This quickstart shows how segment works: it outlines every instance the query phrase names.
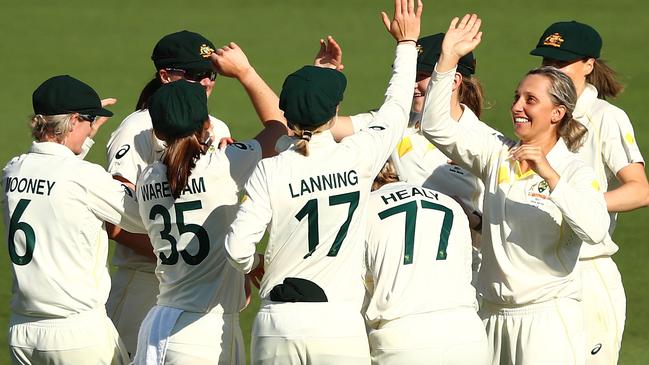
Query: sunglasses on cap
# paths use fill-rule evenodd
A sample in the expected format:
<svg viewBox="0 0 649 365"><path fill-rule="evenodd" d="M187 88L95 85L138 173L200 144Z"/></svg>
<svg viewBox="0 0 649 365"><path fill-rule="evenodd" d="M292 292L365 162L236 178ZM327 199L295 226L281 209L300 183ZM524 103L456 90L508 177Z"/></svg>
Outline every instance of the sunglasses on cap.
<svg viewBox="0 0 649 365"><path fill-rule="evenodd" d="M191 81L198 82L206 78L208 78L212 81L216 80L217 72L212 70L187 70L172 68L166 68L167 71L176 72L181 73L184 78Z"/></svg>
<svg viewBox="0 0 649 365"><path fill-rule="evenodd" d="M90 122L91 124L95 122L97 118L97 116L87 115L89 114L83 114L79 113L78 115L80 119Z"/></svg>

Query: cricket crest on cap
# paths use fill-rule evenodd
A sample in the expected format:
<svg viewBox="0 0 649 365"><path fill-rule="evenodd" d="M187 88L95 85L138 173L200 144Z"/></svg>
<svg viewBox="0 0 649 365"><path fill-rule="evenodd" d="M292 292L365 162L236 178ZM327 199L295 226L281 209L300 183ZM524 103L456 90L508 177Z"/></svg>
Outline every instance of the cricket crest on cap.
<svg viewBox="0 0 649 365"><path fill-rule="evenodd" d="M543 45L548 46L557 47L555 48L560 48L563 42L565 41L561 34L557 32L547 36L543 41Z"/></svg>
<svg viewBox="0 0 649 365"><path fill-rule="evenodd" d="M203 44L200 46L199 53L203 58L209 58L212 53L214 53L214 49L208 45L207 44Z"/></svg>
<svg viewBox="0 0 649 365"><path fill-rule="evenodd" d="M417 44L416 46L417 54L419 55L423 54L424 50L422 45L421 44Z"/></svg>

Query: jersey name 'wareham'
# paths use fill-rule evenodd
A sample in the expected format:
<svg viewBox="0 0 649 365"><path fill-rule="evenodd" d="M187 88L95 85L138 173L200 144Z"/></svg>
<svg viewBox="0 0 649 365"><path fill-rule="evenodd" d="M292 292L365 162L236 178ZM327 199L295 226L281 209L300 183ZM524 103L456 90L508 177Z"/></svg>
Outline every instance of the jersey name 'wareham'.
<svg viewBox="0 0 649 365"><path fill-rule="evenodd" d="M152 199L157 199L165 197L171 197L172 195L169 187L169 183L165 181L142 185L139 192L142 199L145 201ZM197 179L195 178L191 178L186 186L181 193L181 195L202 193L206 192L205 182L202 176Z"/></svg>
<svg viewBox="0 0 649 365"><path fill-rule="evenodd" d="M302 179L298 184L289 183L288 187L292 198L300 197L305 194L309 194L318 191L324 191L349 186L354 186L358 184L358 174L354 169L344 172L339 172Z"/></svg>
<svg viewBox="0 0 649 365"><path fill-rule="evenodd" d="M17 177L6 177L5 182L5 193L10 192L16 191L20 193L28 193L40 195L50 195L54 186L56 183L55 181L51 181L44 179L23 178Z"/></svg>

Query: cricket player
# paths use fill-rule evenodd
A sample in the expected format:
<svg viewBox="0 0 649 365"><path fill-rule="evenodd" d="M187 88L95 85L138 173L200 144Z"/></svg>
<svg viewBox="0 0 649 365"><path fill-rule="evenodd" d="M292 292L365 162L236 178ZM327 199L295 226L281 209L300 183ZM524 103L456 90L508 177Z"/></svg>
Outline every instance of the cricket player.
<svg viewBox="0 0 649 365"><path fill-rule="evenodd" d="M478 277L478 287L483 297L480 315L486 328L493 364L584 364L583 347L585 343L580 299L581 283L576 267L582 243L597 244L607 237L609 220L603 195L598 188L594 172L574 155L585 131L571 116L577 98L572 80L554 67L545 67L530 71L518 85L511 110L515 133L520 141L503 140L483 132L458 128L450 114L449 102L451 85L459 58L475 48L481 41L480 21L476 15L453 19L442 45L442 51L429 87L422 120L422 130L425 136L455 162L479 176L485 184L482 245L483 262Z"/></svg>
<svg viewBox="0 0 649 365"><path fill-rule="evenodd" d="M216 47L200 34L184 30L164 36L156 45L153 51L152 58L157 70L155 78L144 88L135 112L129 115L112 134L107 146L108 170L117 179L134 188L138 178L145 167L157 160L164 149L164 142L155 137L152 131L152 122L147 108L149 96L163 84L183 79L193 81L203 86L208 97L211 93L215 82L216 72L209 57ZM118 245L113 256L113 265L118 266L112 277L112 287L107 306L107 310L124 341L129 353L133 355L136 349L138 329L149 309L155 305L159 283L154 273L155 267L155 259L151 254L147 255L139 254L125 245ZM210 116L211 126L210 131L212 140L230 136L230 131L224 122ZM118 241L131 240L139 240L136 236L122 235L113 239Z"/></svg>
<svg viewBox="0 0 649 365"><path fill-rule="evenodd" d="M260 293L262 304L253 326L251 364L370 364L370 358L364 322L360 312L364 295L362 258L364 250L365 216L371 183L400 138L406 125L415 75L416 44L423 5L412 0L396 0L392 23L383 12L384 23L398 43L393 73L384 103L375 120L367 129L336 144L329 129L335 118L346 84L345 75L334 69L306 66L288 76L284 83L280 97L280 106L296 136L292 147L275 157L263 160L256 168L246 186L246 196L226 238L226 250L229 261L238 269L247 274L261 263L254 250L270 223L270 234L263 263L266 272L261 283Z"/></svg>
<svg viewBox="0 0 649 365"><path fill-rule="evenodd" d="M369 340L373 364L488 364L490 360L485 330L477 313L475 290L471 284L472 245L467 216L455 200L437 191L398 181L396 172L388 161L375 181L369 204L366 261L368 273L366 286L369 302L365 315L369 329Z"/></svg>
<svg viewBox="0 0 649 365"><path fill-rule="evenodd" d="M84 142L93 129L93 123L101 123L98 119L112 116L112 112L103 108L97 93L88 85L67 75L53 77L42 83L33 94L34 115L31 122L32 134L35 140L27 153L12 159L3 170L2 183L3 187L4 223L8 230L8 245L13 277L13 285L8 337L10 359L18 364L128 364L128 356L116 330L106 314L105 305L111 283L106 264L108 252L108 239L104 222L115 224L135 233L145 232L139 217L137 204L133 192L115 180L102 168L79 158Z"/></svg>
<svg viewBox="0 0 649 365"><path fill-rule="evenodd" d="M644 169L644 161L635 138L633 127L626 113L603 99L617 96L622 90L622 85L615 79L615 73L600 57L602 38L595 29L586 24L572 21L555 23L546 29L531 54L543 57L543 65L555 66L570 76L576 88L578 97L574 113L574 118L588 129L584 144L578 152L579 157L595 170L598 183L605 196L611 220L608 234L613 235L618 212L631 210L649 205L649 188ZM582 277L584 321L586 328L586 358L589 365L617 364L625 320L626 299L620 273L611 257L619 248L610 238L598 245L584 245L581 252L579 269Z"/></svg>

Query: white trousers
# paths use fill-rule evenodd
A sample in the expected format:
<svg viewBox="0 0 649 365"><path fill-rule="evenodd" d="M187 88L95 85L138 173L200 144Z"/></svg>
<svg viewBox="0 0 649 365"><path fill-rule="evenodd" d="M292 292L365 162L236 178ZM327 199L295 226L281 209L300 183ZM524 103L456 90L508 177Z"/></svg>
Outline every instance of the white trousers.
<svg viewBox="0 0 649 365"><path fill-rule="evenodd" d="M308 364L339 365L370 365L369 347L364 322L360 309L353 306L335 303L288 303L264 302L256 316L253 328L251 351L251 365L281 365Z"/></svg>
<svg viewBox="0 0 649 365"><path fill-rule="evenodd" d="M513 308L499 306L483 301L480 315L486 328L489 345L493 352L492 365L547 365L551 364L572 365L585 365L585 357L583 349L585 345L583 321L583 314L580 302L573 299L562 298L541 303L518 306Z"/></svg>
<svg viewBox="0 0 649 365"><path fill-rule="evenodd" d="M13 364L40 364L59 365L70 364L89 365L106 364L117 365L128 364L128 356L116 330L102 307L100 310L90 311L64 318L55 319L24 316L13 314L10 319L8 339L10 351L10 357Z"/></svg>
<svg viewBox="0 0 649 365"><path fill-rule="evenodd" d="M372 364L381 365L391 364L428 365L485 365L490 363L491 357L487 343L487 336L483 325L474 308L460 308L456 309L433 312L408 316L382 323L380 328L371 330L369 334L369 341L371 350Z"/></svg>
<svg viewBox="0 0 649 365"><path fill-rule="evenodd" d="M591 365L612 365L617 364L620 350L625 321L626 299L620 273L616 265L610 257L597 258L580 260L578 265L581 274L583 298L582 303L586 336L586 364Z"/></svg>
<svg viewBox="0 0 649 365"><path fill-rule="evenodd" d="M239 323L239 314L224 314L216 310L206 313L189 312L162 306L154 306L143 322L139 336L138 347L134 362L135 365L182 365L186 364L201 365L245 365L245 346ZM146 353L153 350L154 354Z"/></svg>
<svg viewBox="0 0 649 365"><path fill-rule="evenodd" d="M107 313L113 322L122 339L130 356L133 357L137 348L138 331L142 322L151 308L156 305L157 296L159 291L159 283L157 278L153 272L144 272L122 267L118 267L111 277L111 288L108 300L106 306Z"/></svg>

